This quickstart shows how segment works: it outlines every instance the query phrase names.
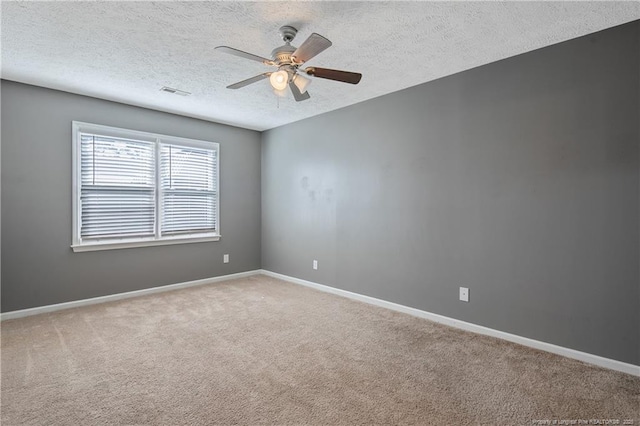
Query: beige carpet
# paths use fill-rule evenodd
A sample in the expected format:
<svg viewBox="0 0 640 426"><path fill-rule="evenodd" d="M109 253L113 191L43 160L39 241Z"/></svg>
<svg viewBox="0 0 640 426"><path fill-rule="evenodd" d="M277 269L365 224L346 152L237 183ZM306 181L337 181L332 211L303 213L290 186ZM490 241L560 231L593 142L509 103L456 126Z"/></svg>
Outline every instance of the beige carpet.
<svg viewBox="0 0 640 426"><path fill-rule="evenodd" d="M212 424L336 425L341 424L418 424L423 425L530 424L543 420L633 419L635 425L640 425L640 379L498 340L442 326L428 321L261 276L2 322L1 425Z"/></svg>

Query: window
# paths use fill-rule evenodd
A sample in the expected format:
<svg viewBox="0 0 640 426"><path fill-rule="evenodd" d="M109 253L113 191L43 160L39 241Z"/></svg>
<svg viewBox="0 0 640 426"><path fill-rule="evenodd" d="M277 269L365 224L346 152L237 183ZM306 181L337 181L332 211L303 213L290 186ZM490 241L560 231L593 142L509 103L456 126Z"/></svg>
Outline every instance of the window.
<svg viewBox="0 0 640 426"><path fill-rule="evenodd" d="M213 241L220 239L218 215L219 210L218 177L219 145L215 143L174 137L84 123L74 121L72 125L73 143L73 251L98 250L168 244Z"/></svg>

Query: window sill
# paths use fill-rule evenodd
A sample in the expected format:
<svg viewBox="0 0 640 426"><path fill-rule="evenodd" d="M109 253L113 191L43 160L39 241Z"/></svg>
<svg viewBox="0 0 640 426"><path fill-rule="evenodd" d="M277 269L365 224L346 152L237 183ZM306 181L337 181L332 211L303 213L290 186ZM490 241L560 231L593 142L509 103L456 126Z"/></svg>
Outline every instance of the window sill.
<svg viewBox="0 0 640 426"><path fill-rule="evenodd" d="M177 237L155 240L149 240L145 239L137 240L117 241L76 244L70 245L74 252L98 251L105 250L121 249L167 245L194 243L201 243L206 242L219 241L221 237L220 235L210 235L212 236L192 237Z"/></svg>

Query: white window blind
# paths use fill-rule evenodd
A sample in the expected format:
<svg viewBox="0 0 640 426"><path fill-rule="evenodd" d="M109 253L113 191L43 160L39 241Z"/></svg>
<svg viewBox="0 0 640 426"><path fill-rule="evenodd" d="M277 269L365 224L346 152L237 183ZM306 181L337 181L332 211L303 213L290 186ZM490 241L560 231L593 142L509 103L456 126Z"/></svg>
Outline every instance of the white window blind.
<svg viewBox="0 0 640 426"><path fill-rule="evenodd" d="M185 242L194 242L219 239L218 206L218 144L207 142L74 122L74 231L72 248L77 251Z"/></svg>
<svg viewBox="0 0 640 426"><path fill-rule="evenodd" d="M161 230L162 234L175 234L208 231L215 232L217 228L216 219L217 215L216 201L217 151L167 144L162 144L160 153L161 173L162 205L162 223Z"/></svg>
<svg viewBox="0 0 640 426"><path fill-rule="evenodd" d="M149 142L110 138L97 135L81 134L81 239L119 238L134 236L142 237L154 235L155 211L155 163L154 144Z"/></svg>

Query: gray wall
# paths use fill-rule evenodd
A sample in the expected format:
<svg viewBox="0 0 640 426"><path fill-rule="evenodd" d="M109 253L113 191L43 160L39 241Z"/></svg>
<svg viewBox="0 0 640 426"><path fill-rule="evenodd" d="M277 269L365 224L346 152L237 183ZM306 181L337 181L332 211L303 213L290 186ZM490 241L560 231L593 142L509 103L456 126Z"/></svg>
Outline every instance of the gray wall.
<svg viewBox="0 0 640 426"><path fill-rule="evenodd" d="M639 135L639 23L633 23L488 65L263 133L262 164L262 265L265 269L398 303L501 330L622 361L640 364ZM470 287L470 303L458 302L458 286ZM319 260L319 270L312 271L312 259ZM347 85L343 90L359 90Z"/></svg>
<svg viewBox="0 0 640 426"><path fill-rule="evenodd" d="M2 312L81 299L251 270L260 268L260 133L184 117L7 81L1 82L2 191ZM71 251L71 120L80 121L218 142L221 150L220 191L222 240L213 242L77 253ZM230 264L222 264L223 253L230 253Z"/></svg>
<svg viewBox="0 0 640 426"><path fill-rule="evenodd" d="M639 169L640 109L639 22L634 23L489 65L263 133L261 178L260 133L2 80L1 270L3 312L255 269L263 268L611 358L640 364L640 182ZM221 222L223 238L218 242L79 253L71 252L71 120L89 122L219 142L221 146ZM471 303L457 301L458 286L471 287ZM222 264L222 253L231 253L231 264ZM319 259L319 271L311 270L312 259Z"/></svg>

